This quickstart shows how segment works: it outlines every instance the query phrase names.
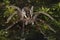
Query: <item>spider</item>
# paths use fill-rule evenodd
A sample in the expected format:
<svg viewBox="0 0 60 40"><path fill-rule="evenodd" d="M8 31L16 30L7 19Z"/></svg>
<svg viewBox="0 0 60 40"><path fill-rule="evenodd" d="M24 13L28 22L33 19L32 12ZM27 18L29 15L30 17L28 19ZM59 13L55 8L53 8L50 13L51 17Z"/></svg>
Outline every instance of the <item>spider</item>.
<svg viewBox="0 0 60 40"><path fill-rule="evenodd" d="M22 11L19 7L15 6L12 5L8 7L11 7L17 10L18 11L16 11L10 16L8 18L6 23L10 23L9 22L14 15L17 14L19 16L20 20L17 21L11 25L7 28L4 30L7 30L11 28L11 27L17 23L22 20L23 22L22 26L23 24L23 31L22 36L24 33L24 25L26 25L30 24L35 25L35 23L38 27L40 25L37 23L37 19L38 20L42 23L47 25L50 29L51 30L54 32L57 32L52 28L43 20L39 18L37 18L38 15L43 14L47 16L52 20L54 21L54 18L52 17L48 14L42 11L36 12L33 11L34 6L30 6L32 7L28 10L29 12L28 14L25 10L25 8L22 8ZM41 28L38 29L40 30L42 34L44 34L41 30Z"/></svg>

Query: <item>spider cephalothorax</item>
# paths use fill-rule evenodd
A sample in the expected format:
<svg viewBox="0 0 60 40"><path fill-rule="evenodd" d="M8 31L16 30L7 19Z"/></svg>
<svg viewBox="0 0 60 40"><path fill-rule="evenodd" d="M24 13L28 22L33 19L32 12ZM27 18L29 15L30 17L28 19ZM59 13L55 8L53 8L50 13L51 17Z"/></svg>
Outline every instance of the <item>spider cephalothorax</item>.
<svg viewBox="0 0 60 40"><path fill-rule="evenodd" d="M24 19L25 22L25 25L26 25L30 23L34 24L34 18L33 18L33 5L30 10L27 10L27 8L24 8L22 9L22 13L23 13L23 19L22 20ZM26 9L24 10L24 9ZM26 10L26 11L25 10Z"/></svg>

